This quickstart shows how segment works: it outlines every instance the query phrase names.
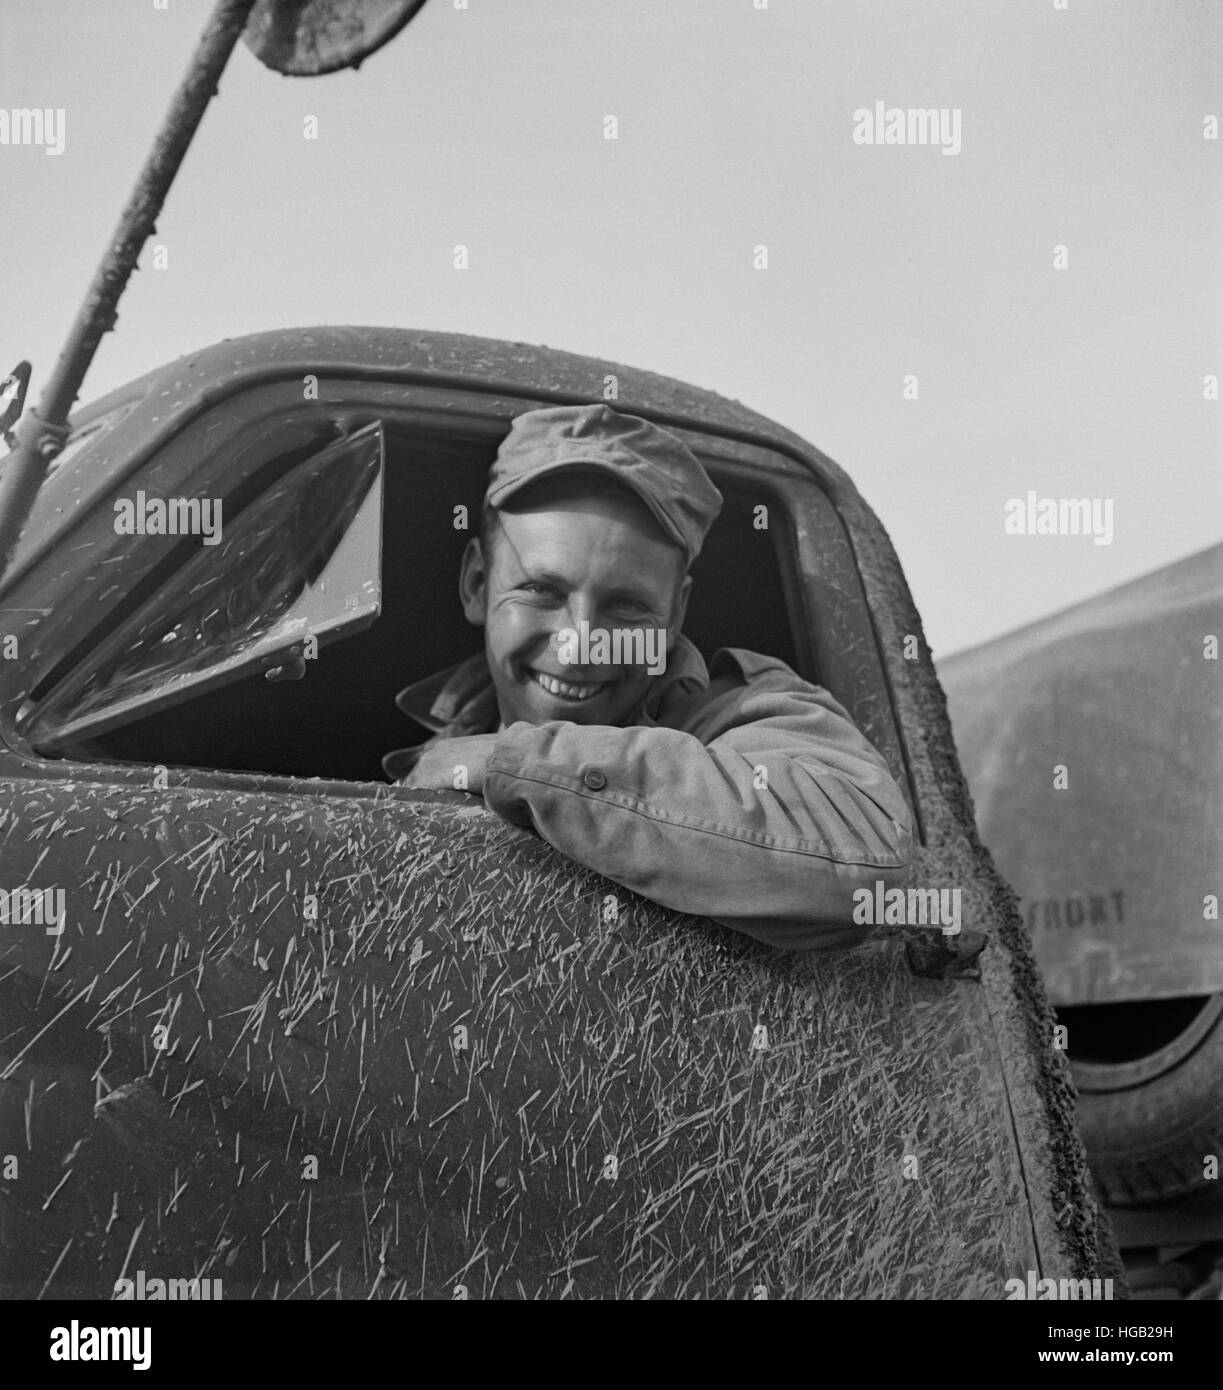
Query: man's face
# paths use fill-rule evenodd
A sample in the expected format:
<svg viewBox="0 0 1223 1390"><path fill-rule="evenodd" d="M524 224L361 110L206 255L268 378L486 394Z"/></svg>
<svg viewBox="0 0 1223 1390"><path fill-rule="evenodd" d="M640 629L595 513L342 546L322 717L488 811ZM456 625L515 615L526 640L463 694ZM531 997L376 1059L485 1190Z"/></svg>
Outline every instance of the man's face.
<svg viewBox="0 0 1223 1390"><path fill-rule="evenodd" d="M554 497L529 510L500 513L500 527L486 544L487 556L473 539L464 557L460 588L467 620L485 627L485 649L504 723L562 720L588 725L614 725L630 713L647 693L652 677L644 666L576 664L562 661L562 632L603 629L661 629L669 652L680 632L691 582L684 574L684 554L666 540L646 508L630 495L594 493Z"/></svg>

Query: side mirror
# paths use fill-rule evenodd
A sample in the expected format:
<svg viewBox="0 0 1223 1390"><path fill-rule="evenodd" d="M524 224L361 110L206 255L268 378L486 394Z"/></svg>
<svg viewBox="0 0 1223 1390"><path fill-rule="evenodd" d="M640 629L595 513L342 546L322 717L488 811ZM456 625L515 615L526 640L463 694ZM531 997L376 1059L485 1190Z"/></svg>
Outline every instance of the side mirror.
<svg viewBox="0 0 1223 1390"><path fill-rule="evenodd" d="M358 68L364 59L395 37L424 5L425 0L257 0L244 34L244 42L265 66L289 76L316 76L347 68Z"/></svg>

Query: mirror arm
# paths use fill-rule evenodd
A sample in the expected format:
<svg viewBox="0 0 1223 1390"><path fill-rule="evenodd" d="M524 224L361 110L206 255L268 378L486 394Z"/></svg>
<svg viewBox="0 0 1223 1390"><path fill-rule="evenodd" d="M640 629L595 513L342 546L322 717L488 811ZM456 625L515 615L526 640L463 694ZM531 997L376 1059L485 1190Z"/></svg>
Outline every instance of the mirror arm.
<svg viewBox="0 0 1223 1390"><path fill-rule="evenodd" d="M0 475L0 576L2 580L32 504L53 459L62 451L69 432L67 419L102 337L115 326L118 302L158 217L167 194L234 47L242 33L256 0L219 0L178 89L82 303L54 369L40 397L37 411L29 411L16 430L17 445Z"/></svg>

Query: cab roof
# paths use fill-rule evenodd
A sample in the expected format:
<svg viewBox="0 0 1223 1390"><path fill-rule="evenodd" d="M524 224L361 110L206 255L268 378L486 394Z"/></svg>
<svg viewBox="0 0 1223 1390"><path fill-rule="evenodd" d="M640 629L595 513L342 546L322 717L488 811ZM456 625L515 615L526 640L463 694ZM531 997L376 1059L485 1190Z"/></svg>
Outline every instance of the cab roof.
<svg viewBox="0 0 1223 1390"><path fill-rule="evenodd" d="M386 327L320 326L271 330L226 340L168 362L72 413L73 437L126 406L114 425L78 447L54 465L37 498L4 582L6 588L45 548L114 485L117 478L199 414L227 396L255 385L307 375L385 380L521 397L534 402L562 404L604 400L605 377L617 377L616 407L665 423L701 429L786 453L814 470L833 500L855 490L843 470L800 437L735 401L676 379L618 363L541 346L462 334Z"/></svg>

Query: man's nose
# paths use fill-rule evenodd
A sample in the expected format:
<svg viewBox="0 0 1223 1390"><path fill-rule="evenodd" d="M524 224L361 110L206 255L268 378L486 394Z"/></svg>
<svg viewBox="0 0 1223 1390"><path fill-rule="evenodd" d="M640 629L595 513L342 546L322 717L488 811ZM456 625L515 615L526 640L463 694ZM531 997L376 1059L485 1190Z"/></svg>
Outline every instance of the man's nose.
<svg viewBox="0 0 1223 1390"><path fill-rule="evenodd" d="M573 664L572 645L573 636L583 631L583 622L587 632L593 632L597 627L598 615L594 604L579 596L570 596L563 606L553 612L549 644L552 655L559 655L564 647L570 654L565 658L569 664Z"/></svg>
<svg viewBox="0 0 1223 1390"><path fill-rule="evenodd" d="M557 632L566 628L579 629L584 621L592 631L598 624L598 615L596 605L587 597L580 595L571 595L563 606L554 629L554 640Z"/></svg>

